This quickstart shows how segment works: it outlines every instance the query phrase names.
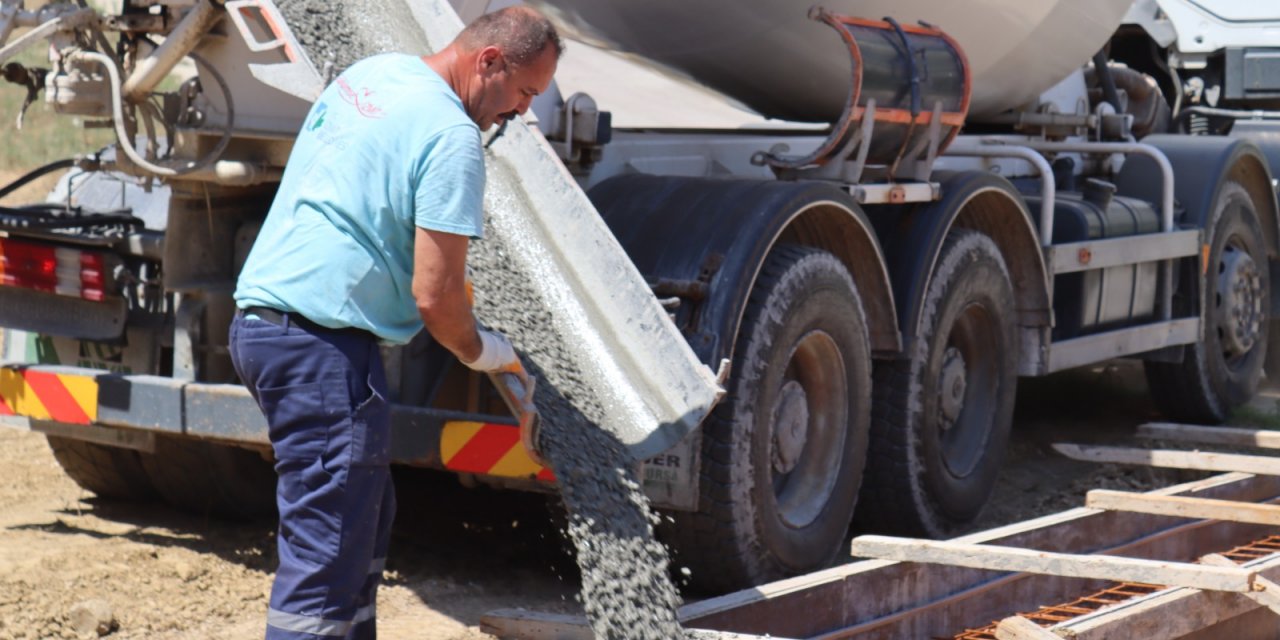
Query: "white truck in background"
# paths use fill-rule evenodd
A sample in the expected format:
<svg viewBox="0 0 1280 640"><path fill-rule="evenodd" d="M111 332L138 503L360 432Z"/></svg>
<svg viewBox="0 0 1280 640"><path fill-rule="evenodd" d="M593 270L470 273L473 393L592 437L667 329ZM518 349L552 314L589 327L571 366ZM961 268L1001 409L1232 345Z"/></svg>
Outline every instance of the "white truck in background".
<svg viewBox="0 0 1280 640"><path fill-rule="evenodd" d="M1217 422L1254 394L1263 372L1276 305L1280 236L1276 175L1280 170L1280 9L1224 0L1111 0L835 1L811 12L804 2L659 1L540 0L574 37L551 94L533 107L546 142L511 133L490 149L545 150L583 191L549 190L544 203L587 195L615 240L583 248L642 276L693 359L725 374L726 397L700 426L644 464L649 496L672 517L658 529L702 590L725 590L822 567L838 555L851 522L864 530L944 536L963 530L986 504L1002 463L1018 379L1125 357L1143 360L1155 400L1172 421ZM52 45L50 69L7 67L5 76L43 91L50 106L139 143L35 171L78 166L60 204L4 208L0 326L8 328L0 394L9 421L43 431L68 475L102 497L138 499L156 495L182 507L245 515L271 510L272 482L265 423L232 372L225 348L231 289L316 88L330 74L288 23L289 1L127 0L118 12L99 12L66 2L31 11L0 1L0 59L45 38ZM514 425L494 391L424 337L386 353L394 395L394 462L454 472L466 483L547 491L553 477L523 456ZM363 22L387 19L389 46L410 51L440 46L450 28L502 3L338 3L332 12L371 12ZM156 83L183 57L195 59L197 75L174 92L156 92Z"/></svg>

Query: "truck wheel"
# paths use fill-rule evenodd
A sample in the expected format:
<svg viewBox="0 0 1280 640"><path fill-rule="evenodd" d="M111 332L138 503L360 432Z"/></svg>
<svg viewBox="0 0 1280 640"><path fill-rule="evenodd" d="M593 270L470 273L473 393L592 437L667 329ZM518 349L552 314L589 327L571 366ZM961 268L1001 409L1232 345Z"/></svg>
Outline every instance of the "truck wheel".
<svg viewBox="0 0 1280 640"><path fill-rule="evenodd" d="M190 512L243 520L267 516L275 512L275 474L270 464L258 453L241 448L198 440L156 434L156 454L143 458L143 466L157 491L166 502L179 509Z"/></svg>
<svg viewBox="0 0 1280 640"><path fill-rule="evenodd" d="M924 301L921 329L908 358L876 363L871 446L867 473L855 521L858 529L942 538L958 531L976 519L989 497L999 474L1011 425L1016 386L1017 348L1013 292L1006 264L992 238L971 230L956 230L946 239Z"/></svg>
<svg viewBox="0 0 1280 640"><path fill-rule="evenodd" d="M696 590L727 591L827 566L842 550L863 472L870 417L870 346L864 310L850 274L838 259L826 252L806 247L786 246L776 248L764 266L748 302L736 346L729 394L703 425L699 511L694 513L676 513L664 536L675 550L675 565L691 570L690 583Z"/></svg>
<svg viewBox="0 0 1280 640"><path fill-rule="evenodd" d="M80 486L101 498L140 501L152 499L157 495L141 464L142 454L132 450L107 446L59 436L47 435L46 437L55 458L66 474Z"/></svg>
<svg viewBox="0 0 1280 640"><path fill-rule="evenodd" d="M1249 401L1257 391L1267 353L1270 302L1269 269L1256 208L1247 191L1237 182L1226 182L1222 186L1213 211L1207 272L1201 285L1202 301L1203 341L1186 346L1182 363L1145 362L1145 370L1151 394L1159 409L1174 421L1216 425L1226 420L1232 409Z"/></svg>

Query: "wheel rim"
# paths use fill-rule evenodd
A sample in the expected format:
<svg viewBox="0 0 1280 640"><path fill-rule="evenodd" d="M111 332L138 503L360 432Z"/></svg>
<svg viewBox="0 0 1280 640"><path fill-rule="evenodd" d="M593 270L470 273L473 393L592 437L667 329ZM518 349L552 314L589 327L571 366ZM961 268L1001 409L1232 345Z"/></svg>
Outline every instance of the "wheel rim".
<svg viewBox="0 0 1280 640"><path fill-rule="evenodd" d="M771 418L771 445L770 458L772 482L779 516L784 523L795 528L807 526L816 520L830 500L839 476L846 435L848 393L847 376L841 351L832 337L824 331L812 331L799 340L792 352L776 397Z"/></svg>
<svg viewBox="0 0 1280 640"><path fill-rule="evenodd" d="M993 424L999 391L998 353L1001 346L994 317L982 304L969 304L959 315L947 339L946 347L942 353L936 379L936 413L935 418L943 461L950 473L957 477L966 477L975 471L983 457Z"/></svg>
<svg viewBox="0 0 1280 640"><path fill-rule="evenodd" d="M1236 235L1231 235L1223 246L1219 259L1216 295L1213 301L1213 317L1225 363L1230 369L1240 366L1261 337L1263 322L1263 290L1262 275L1257 263L1249 253L1243 239Z"/></svg>

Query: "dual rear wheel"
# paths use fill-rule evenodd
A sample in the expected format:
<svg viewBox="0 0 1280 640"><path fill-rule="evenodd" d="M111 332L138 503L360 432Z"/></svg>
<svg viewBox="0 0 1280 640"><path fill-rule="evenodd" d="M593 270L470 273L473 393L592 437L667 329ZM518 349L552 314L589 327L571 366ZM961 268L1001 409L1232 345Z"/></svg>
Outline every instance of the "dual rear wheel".
<svg viewBox="0 0 1280 640"><path fill-rule="evenodd" d="M269 462L256 452L231 446L156 434L156 452L141 452L51 435L46 437L57 462L77 484L101 498L134 501L149 501L158 497L178 509L202 515L214 515L236 519L250 519L274 513L275 474Z"/></svg>
<svg viewBox="0 0 1280 640"><path fill-rule="evenodd" d="M739 334L728 395L703 425L699 511L677 514L663 533L676 552L676 565L690 568L694 584L705 590L724 591L821 568L841 557L856 504L860 529L940 536L972 522L988 498L998 475L1012 414L1017 358L1012 285L999 251L991 238L973 231L958 231L945 244L928 294L921 332L908 358L871 365L867 319L856 287L845 266L830 253L806 247L782 246L772 252L753 291Z"/></svg>

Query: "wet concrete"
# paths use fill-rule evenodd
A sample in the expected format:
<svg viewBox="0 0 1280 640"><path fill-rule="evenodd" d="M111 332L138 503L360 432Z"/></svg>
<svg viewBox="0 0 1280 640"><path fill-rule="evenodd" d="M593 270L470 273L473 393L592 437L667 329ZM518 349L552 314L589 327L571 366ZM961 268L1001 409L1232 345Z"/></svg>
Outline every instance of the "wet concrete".
<svg viewBox="0 0 1280 640"><path fill-rule="evenodd" d="M429 52L426 38L414 28L417 24L402 3L381 1L355 2L335 2L331 0L275 0L285 20L317 69L324 73L327 62L332 65L331 78L356 61L378 53L395 52L423 54Z"/></svg>
<svg viewBox="0 0 1280 640"><path fill-rule="evenodd" d="M597 638L669 639L682 635L675 614L681 601L668 576L668 550L653 538L654 515L637 479L638 463L615 437L596 425L604 410L574 363L573 336L565 331L568 323L551 315L523 274L514 268L507 254L509 243L528 240L508 235L488 223L485 240L473 243L469 259L476 293L477 315L487 326L507 334L521 352L526 365L539 381L535 401L542 419L540 448L556 473L568 515L567 534L575 546L581 575L583 605ZM501 185L490 185L489 207L502 205Z"/></svg>

